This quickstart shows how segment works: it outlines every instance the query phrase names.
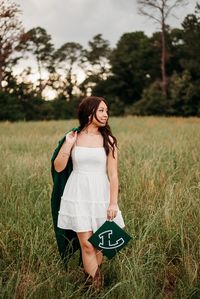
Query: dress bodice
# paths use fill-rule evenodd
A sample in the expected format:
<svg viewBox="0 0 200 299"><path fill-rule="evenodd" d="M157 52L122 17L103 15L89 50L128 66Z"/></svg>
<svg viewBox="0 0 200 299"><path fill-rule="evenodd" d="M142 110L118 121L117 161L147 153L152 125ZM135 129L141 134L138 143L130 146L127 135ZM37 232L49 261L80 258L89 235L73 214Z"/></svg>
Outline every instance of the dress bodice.
<svg viewBox="0 0 200 299"><path fill-rule="evenodd" d="M72 153L73 171L84 172L91 173L95 172L96 173L106 173L107 161L107 156L104 147L84 147L75 145L72 151Z"/></svg>

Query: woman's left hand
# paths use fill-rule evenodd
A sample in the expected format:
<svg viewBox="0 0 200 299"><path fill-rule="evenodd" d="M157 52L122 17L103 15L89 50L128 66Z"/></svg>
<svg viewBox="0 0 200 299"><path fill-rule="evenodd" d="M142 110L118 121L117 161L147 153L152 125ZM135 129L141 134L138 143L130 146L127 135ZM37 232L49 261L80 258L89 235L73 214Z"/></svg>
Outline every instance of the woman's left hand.
<svg viewBox="0 0 200 299"><path fill-rule="evenodd" d="M116 216L119 209L118 206L118 204L110 204L107 210L107 219L109 220L113 220Z"/></svg>

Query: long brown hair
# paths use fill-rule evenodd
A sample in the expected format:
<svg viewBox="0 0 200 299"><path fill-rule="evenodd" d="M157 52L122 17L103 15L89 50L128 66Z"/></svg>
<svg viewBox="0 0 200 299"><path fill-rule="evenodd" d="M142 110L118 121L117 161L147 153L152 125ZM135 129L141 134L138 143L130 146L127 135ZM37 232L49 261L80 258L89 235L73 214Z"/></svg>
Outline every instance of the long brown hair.
<svg viewBox="0 0 200 299"><path fill-rule="evenodd" d="M100 103L103 101L106 105L108 109L108 116L109 114L109 107L107 101L102 97L90 96L85 98L84 98L79 105L78 112L78 117L80 125L80 128L79 126L80 131L92 122L93 116L98 122L102 122L97 118L96 112L98 108ZM105 149L107 156L109 152L109 148L111 148L114 159L114 146L118 147L117 146L117 139L113 135L110 127L107 122L105 126L99 127L99 130L103 138L103 145ZM111 138L112 136L112 142L111 140L110 136Z"/></svg>

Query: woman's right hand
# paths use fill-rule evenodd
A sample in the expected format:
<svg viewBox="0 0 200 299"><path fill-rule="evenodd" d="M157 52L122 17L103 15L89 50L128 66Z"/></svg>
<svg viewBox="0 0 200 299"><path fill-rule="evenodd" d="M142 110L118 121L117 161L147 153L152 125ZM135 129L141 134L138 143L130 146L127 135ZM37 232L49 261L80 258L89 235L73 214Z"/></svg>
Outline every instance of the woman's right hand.
<svg viewBox="0 0 200 299"><path fill-rule="evenodd" d="M67 133L65 137L66 141L66 145L68 145L71 149L76 141L77 137L77 131L71 131L73 132L69 132L68 135Z"/></svg>

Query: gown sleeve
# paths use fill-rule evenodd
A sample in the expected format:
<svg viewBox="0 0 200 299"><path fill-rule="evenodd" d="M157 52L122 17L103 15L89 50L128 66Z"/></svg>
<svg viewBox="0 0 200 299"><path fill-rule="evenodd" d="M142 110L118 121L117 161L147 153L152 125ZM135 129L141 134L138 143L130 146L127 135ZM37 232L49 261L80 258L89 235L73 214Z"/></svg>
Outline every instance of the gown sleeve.
<svg viewBox="0 0 200 299"><path fill-rule="evenodd" d="M62 259L64 263L65 268L67 269L67 265L70 258L79 248L80 250L80 245L77 236L75 232L71 230L67 230L57 227L58 214L60 207L60 203L63 192L67 181L73 169L72 160L70 156L66 167L60 172L56 172L54 165L54 160L56 159L57 155L65 140L65 136L60 140L59 140L58 144L52 155L51 160L51 172L53 183L53 187L51 197L51 207L52 217L55 235L59 252ZM79 265L81 262L81 256L79 259ZM77 130L77 128L73 128L72 130Z"/></svg>

